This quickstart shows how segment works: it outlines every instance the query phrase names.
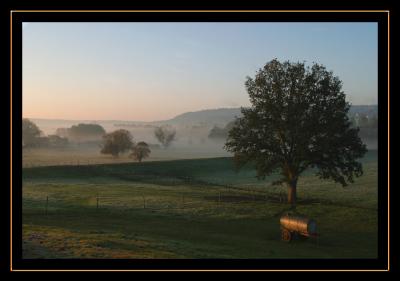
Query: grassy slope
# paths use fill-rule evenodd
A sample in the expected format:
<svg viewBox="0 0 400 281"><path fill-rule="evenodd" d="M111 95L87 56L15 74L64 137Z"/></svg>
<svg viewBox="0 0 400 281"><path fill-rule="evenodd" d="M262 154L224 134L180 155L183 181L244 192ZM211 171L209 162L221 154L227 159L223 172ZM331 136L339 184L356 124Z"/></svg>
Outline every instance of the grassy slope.
<svg viewBox="0 0 400 281"><path fill-rule="evenodd" d="M231 159L225 158L120 164L109 165L46 167L23 169L23 211L24 257L41 258L95 257L104 258L309 258L377 257L377 168L375 152L370 152L364 160L365 175L349 187L343 188L329 182L322 182L310 174L303 177L299 183L299 203L297 211L316 219L322 235L318 244L312 241L302 240L287 244L280 241L279 216L288 206L279 202L279 196L285 189L268 186L271 178L261 181L254 179L254 171L248 168L237 174L233 170ZM44 215L45 197L49 196L48 216ZM100 209L96 209L96 195L100 195ZM143 196L146 201L146 209L143 208ZM218 203L219 193L222 200Z"/></svg>

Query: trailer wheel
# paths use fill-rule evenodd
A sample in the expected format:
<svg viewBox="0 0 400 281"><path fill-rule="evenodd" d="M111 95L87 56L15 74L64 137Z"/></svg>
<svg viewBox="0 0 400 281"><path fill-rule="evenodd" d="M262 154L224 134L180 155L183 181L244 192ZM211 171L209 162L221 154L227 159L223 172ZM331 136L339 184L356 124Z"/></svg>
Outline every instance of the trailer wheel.
<svg viewBox="0 0 400 281"><path fill-rule="evenodd" d="M281 237L283 241L288 242L290 242L292 238L292 235L290 231L286 229L282 229L281 233Z"/></svg>

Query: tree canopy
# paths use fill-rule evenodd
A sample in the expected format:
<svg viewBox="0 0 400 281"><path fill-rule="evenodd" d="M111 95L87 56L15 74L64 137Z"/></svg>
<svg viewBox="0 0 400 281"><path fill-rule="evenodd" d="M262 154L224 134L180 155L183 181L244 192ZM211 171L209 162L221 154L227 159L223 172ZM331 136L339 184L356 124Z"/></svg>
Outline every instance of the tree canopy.
<svg viewBox="0 0 400 281"><path fill-rule="evenodd" d="M234 124L234 121L231 122L230 122L223 128L217 127L219 126L214 126L210 131L208 137L208 138L213 139L226 139L228 136L229 131L233 128Z"/></svg>
<svg viewBox="0 0 400 281"><path fill-rule="evenodd" d="M119 129L111 133L105 134L103 137L103 142L101 146L101 153L104 154L110 154L115 157L118 157L120 153L126 152L127 151L131 149L133 145L133 139L131 133L128 131L123 129Z"/></svg>
<svg viewBox="0 0 400 281"><path fill-rule="evenodd" d="M42 133L38 126L35 123L28 119L24 118L22 121L22 143L23 147L33 147L37 145L41 134Z"/></svg>
<svg viewBox="0 0 400 281"><path fill-rule="evenodd" d="M68 137L72 139L89 138L100 138L106 133L104 129L101 125L97 124L89 124L79 123L81 124L70 126L72 127L67 130Z"/></svg>
<svg viewBox="0 0 400 281"><path fill-rule="evenodd" d="M132 158L140 162L143 161L141 160L150 156L151 151L148 144L145 142L138 142L137 144L132 147L132 151L130 155Z"/></svg>
<svg viewBox="0 0 400 281"><path fill-rule="evenodd" d="M354 177L362 175L362 165L357 160L366 153L366 147L358 136L359 129L352 127L348 117L349 105L342 90L342 82L322 65L315 63L310 67L302 63L280 62L275 58L257 72L254 78L247 77L245 84L252 106L248 108L242 108L243 117L236 119L234 126L230 131L225 147L229 151L234 153L234 158L238 168L249 162L253 162L257 171L257 176L261 179L277 171L282 176L274 184L286 183L289 187L288 200L293 205L296 201L296 189L299 176L308 168L316 168L316 174L323 179L330 179L344 186L354 181Z"/></svg>
<svg viewBox="0 0 400 281"><path fill-rule="evenodd" d="M67 138L60 137L59 135L50 135L48 136L49 146L52 147L64 147L68 145L69 143Z"/></svg>
<svg viewBox="0 0 400 281"><path fill-rule="evenodd" d="M163 126L155 128L154 134L158 141L162 144L164 148L166 148L170 145L173 140L175 140L176 134L176 130L170 126L164 125L166 126Z"/></svg>

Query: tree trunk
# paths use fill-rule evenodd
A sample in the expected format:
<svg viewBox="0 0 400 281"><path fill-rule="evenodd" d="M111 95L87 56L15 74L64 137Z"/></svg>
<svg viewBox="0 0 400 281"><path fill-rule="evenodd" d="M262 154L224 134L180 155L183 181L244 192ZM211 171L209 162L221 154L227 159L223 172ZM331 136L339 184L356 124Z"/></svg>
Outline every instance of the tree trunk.
<svg viewBox="0 0 400 281"><path fill-rule="evenodd" d="M296 203L297 199L297 180L292 180L292 181L288 183L288 203L290 203L293 207Z"/></svg>

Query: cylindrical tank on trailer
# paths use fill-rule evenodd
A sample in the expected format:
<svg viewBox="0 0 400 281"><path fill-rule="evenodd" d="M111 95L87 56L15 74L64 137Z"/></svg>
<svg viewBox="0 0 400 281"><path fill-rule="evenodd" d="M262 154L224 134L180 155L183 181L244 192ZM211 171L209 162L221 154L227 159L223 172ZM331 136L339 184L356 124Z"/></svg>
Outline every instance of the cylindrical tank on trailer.
<svg viewBox="0 0 400 281"><path fill-rule="evenodd" d="M317 232L316 226L316 222L313 220L303 216L286 214L281 217L280 220L281 227L291 232L296 232L303 235L307 236L311 235L315 235Z"/></svg>

